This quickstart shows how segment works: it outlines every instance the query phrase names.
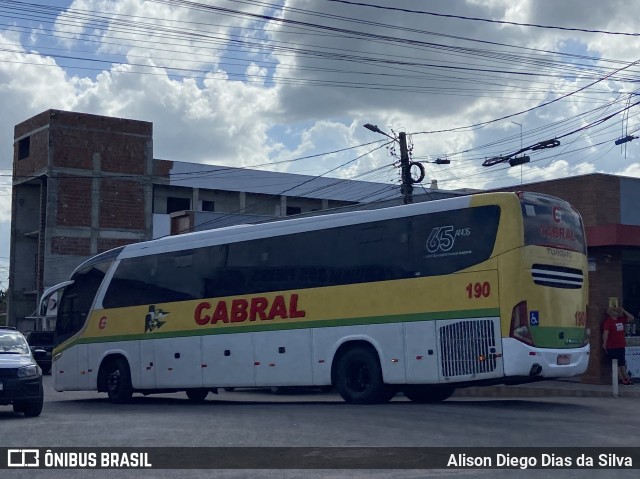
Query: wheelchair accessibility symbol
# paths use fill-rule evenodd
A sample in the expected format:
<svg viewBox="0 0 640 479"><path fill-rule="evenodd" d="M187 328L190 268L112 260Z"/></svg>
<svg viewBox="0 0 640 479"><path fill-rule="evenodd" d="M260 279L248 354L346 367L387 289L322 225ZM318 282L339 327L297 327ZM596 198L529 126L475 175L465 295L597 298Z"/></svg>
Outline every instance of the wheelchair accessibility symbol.
<svg viewBox="0 0 640 479"><path fill-rule="evenodd" d="M539 311L531 311L530 314L530 325L533 326L538 326L539 324Z"/></svg>

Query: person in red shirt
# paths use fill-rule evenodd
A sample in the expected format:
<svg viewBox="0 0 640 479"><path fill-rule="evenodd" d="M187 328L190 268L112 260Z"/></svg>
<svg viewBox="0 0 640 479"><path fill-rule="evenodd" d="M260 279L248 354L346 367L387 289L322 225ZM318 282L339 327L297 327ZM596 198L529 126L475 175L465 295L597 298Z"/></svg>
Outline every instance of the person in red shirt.
<svg viewBox="0 0 640 479"><path fill-rule="evenodd" d="M627 373L625 358L626 339L625 338L625 326L629 321L633 321L635 318L622 307L611 307L607 309L607 317L604 322L603 327L603 347L609 358L618 360L618 378L622 385L633 385Z"/></svg>

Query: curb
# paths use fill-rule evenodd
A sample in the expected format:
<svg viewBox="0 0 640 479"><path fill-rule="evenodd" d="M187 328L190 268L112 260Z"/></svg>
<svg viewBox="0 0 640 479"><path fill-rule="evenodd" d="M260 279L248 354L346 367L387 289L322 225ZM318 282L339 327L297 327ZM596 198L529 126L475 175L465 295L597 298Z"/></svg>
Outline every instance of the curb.
<svg viewBox="0 0 640 479"><path fill-rule="evenodd" d="M614 398L612 391L604 385L597 389L584 385L577 385L573 387L538 387L516 386L496 386L463 388L456 390L452 397L504 397L508 398L523 397L603 397ZM631 391L629 387L625 388L621 386L619 389L619 397L632 398L630 397L640 398L640 384L636 389Z"/></svg>

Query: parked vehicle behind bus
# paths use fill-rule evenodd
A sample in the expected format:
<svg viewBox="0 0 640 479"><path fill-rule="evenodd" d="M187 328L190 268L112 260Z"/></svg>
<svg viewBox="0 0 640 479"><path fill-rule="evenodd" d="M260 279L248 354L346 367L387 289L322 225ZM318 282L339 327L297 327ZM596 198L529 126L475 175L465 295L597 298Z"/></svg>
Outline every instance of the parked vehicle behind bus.
<svg viewBox="0 0 640 479"><path fill-rule="evenodd" d="M27 336L27 340L34 358L41 369L43 374L49 374L51 369L52 359L52 354L54 342L54 331L30 331Z"/></svg>
<svg viewBox="0 0 640 479"><path fill-rule="evenodd" d="M53 369L56 390L95 390L107 392L112 402L127 402L134 392L186 391L190 399L201 400L215 388L289 386L334 386L348 403L375 403L389 400L399 389L414 401L444 400L457 388L475 385L525 382L578 375L586 370L590 353L586 328L587 262L584 231L580 215L564 200L532 193L489 193L369 211L351 212L210 230L134 244L105 252L81 264L66 283L50 289L44 297L64 288L58 309Z"/></svg>

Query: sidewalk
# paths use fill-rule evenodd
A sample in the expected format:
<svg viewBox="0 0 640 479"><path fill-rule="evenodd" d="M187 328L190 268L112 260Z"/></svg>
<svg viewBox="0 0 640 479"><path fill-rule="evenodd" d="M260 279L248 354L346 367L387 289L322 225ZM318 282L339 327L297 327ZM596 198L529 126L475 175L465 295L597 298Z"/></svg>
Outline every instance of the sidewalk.
<svg viewBox="0 0 640 479"><path fill-rule="evenodd" d="M613 398L612 385L587 384L575 379L557 379L520 385L508 386L501 385L499 386L475 387L459 389L454 393L453 397L559 397L609 397ZM640 381L631 386L618 385L618 393L620 398L640 398Z"/></svg>

